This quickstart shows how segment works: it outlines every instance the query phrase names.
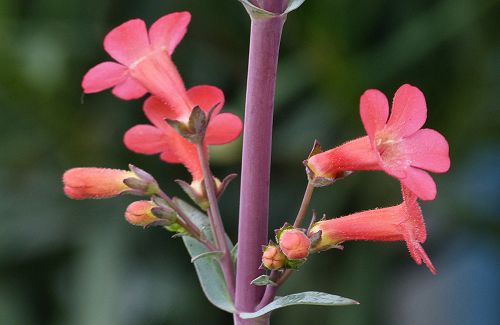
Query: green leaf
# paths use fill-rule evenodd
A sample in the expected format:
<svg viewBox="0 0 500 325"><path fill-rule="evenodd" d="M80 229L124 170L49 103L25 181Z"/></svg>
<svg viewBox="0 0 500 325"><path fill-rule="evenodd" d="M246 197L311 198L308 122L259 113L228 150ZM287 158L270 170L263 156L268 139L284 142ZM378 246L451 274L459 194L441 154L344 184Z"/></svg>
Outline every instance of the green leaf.
<svg viewBox="0 0 500 325"><path fill-rule="evenodd" d="M243 4L245 8L251 16L256 17L272 17L283 16L292 11L295 10L302 5L305 1L306 0L289 0L288 5L284 12L282 14L278 14L271 12L268 11L252 4L250 0L239 0Z"/></svg>
<svg viewBox="0 0 500 325"><path fill-rule="evenodd" d="M239 0L244 6L250 16L255 17L273 17L278 16L278 15L268 11L260 8L251 3L251 1L247 0Z"/></svg>
<svg viewBox="0 0 500 325"><path fill-rule="evenodd" d="M244 319L256 318L266 314L274 310L285 307L295 305L311 305L334 306L342 306L359 304L358 302L351 299L342 297L335 295L319 292L307 291L309 292L304 292L276 298L275 300L259 310L251 313L240 313L239 316Z"/></svg>
<svg viewBox="0 0 500 325"><path fill-rule="evenodd" d="M288 6L285 11L284 14L286 14L296 9L302 5L305 1L306 0L289 0Z"/></svg>
<svg viewBox="0 0 500 325"><path fill-rule="evenodd" d="M204 245L197 240L188 236L184 236L183 241L190 255L194 261L193 263L203 291L208 300L214 305L219 308L230 313L234 313L235 309L225 281L223 273L217 259L211 258L201 258L201 257L211 255L219 252L209 252ZM174 201L185 214L189 217L191 221L199 227L210 240L212 238L208 218L201 212L178 198L175 198Z"/></svg>
<svg viewBox="0 0 500 325"><path fill-rule="evenodd" d="M190 219L207 237L207 238L212 239L212 235L210 229L210 223L208 217L203 213L189 204L178 198L174 196L173 201Z"/></svg>
<svg viewBox="0 0 500 325"><path fill-rule="evenodd" d="M267 275L262 275L252 280L251 284L258 286L265 286L269 285L273 286L277 286L277 284L271 280L270 281L270 277Z"/></svg>
<svg viewBox="0 0 500 325"><path fill-rule="evenodd" d="M208 257L212 258L219 259L224 253L220 251L210 251L203 253L194 257L191 259L191 263L193 263L197 260L202 258L206 258Z"/></svg>

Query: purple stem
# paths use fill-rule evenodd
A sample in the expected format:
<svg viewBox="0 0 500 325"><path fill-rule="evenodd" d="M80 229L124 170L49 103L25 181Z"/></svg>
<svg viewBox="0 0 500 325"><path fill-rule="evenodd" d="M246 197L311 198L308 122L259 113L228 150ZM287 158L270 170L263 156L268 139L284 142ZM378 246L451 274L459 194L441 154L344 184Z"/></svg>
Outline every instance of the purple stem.
<svg viewBox="0 0 500 325"><path fill-rule="evenodd" d="M261 299L264 292L264 287L254 286L250 282L263 273L259 269L262 253L261 246L267 244L268 232L268 217L272 130L272 125L276 76L280 41L285 15L274 17L252 17L250 41L248 73L244 126L242 164L238 240L238 250L235 304L238 311L254 311ZM235 323L241 325L262 323L262 320L243 320L236 316ZM286 1L269 0L265 1L278 7L268 9L282 10Z"/></svg>
<svg viewBox="0 0 500 325"><path fill-rule="evenodd" d="M212 173L210 169L207 155L203 144L200 143L196 145L203 172L205 188L206 190L209 203L209 209L207 212L210 219L216 246L224 253L220 260L220 264L230 294L234 300L235 282L232 258L226 237L226 234L220 213L217 200L215 186Z"/></svg>

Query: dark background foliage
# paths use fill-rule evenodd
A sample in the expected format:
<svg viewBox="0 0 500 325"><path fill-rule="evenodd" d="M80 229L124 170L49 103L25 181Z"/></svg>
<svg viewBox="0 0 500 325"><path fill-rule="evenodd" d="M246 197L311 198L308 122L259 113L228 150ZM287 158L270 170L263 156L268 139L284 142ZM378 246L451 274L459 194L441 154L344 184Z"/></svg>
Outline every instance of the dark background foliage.
<svg viewBox="0 0 500 325"><path fill-rule="evenodd" d="M107 92L82 97L80 83L84 72L107 57L101 43L107 31L128 19L141 17L149 24L170 11L189 10L194 16L188 34L173 56L188 86L207 83L222 87L228 100L225 109L243 115L249 24L248 16L236 0L183 1L49 0L1 0L0 9L0 324L229 324L232 318L212 307L202 295L182 242L160 229L144 230L130 226L123 219L124 208L134 199L129 197L98 201L71 201L63 195L60 179L65 169L77 166L125 167L129 161L155 174L169 193L183 195L172 180L190 177L182 167L165 165L157 157L136 155L124 149L122 134L133 125L146 122L141 110L141 101L122 102ZM306 182L302 163L315 137L327 148L364 133L358 113L359 96L368 88L379 88L390 97L403 82L416 85L426 94L429 110L427 126L439 130L450 140L452 167L449 173L435 176L439 192L437 201L422 203L430 237L424 246L440 272L436 277L412 261L403 243L348 243L343 251L330 251L314 257L283 287L283 294L313 289L339 294L362 301L361 306L340 308L294 307L274 313L274 324L500 324L498 305L500 288L499 220L500 148L500 92L499 1L489 0L392 1L308 1L297 11L289 15L283 37L277 92L272 172L271 229L293 219ZM329 188L318 189L311 205L331 217L400 202L397 182L381 173L359 173ZM212 151L213 167L218 176L239 171L241 142ZM232 239L236 236L238 184L234 183L222 199L223 214Z"/></svg>

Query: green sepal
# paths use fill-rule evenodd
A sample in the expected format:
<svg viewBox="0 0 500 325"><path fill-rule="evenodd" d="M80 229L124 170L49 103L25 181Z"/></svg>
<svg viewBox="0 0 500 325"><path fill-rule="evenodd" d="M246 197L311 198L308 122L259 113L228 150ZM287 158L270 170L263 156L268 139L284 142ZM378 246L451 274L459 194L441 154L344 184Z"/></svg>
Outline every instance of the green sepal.
<svg viewBox="0 0 500 325"><path fill-rule="evenodd" d="M179 133L182 137L187 138L191 136L192 136L192 130L190 130L189 125L183 122L177 120L165 119L166 122Z"/></svg>
<svg viewBox="0 0 500 325"><path fill-rule="evenodd" d="M303 258L305 259L295 259L297 260L287 259L286 261L285 268L287 269L291 269L296 270L300 268L307 260L307 258Z"/></svg>
<svg viewBox="0 0 500 325"><path fill-rule="evenodd" d="M170 225L166 225L165 228L166 229L171 232L174 232L180 235L188 235L189 233L181 226L177 223L174 223Z"/></svg>
<svg viewBox="0 0 500 325"><path fill-rule="evenodd" d="M177 179L179 180L174 180L191 199L194 202L199 206L202 210L207 211L209 207L209 203L207 198L203 195L201 195L195 190L193 188L190 184L182 180ZM204 188L204 181L202 181L202 188Z"/></svg>
<svg viewBox="0 0 500 325"><path fill-rule="evenodd" d="M282 235L284 231L288 230L295 229L291 224L287 223L286 223L280 228L275 230L275 238L277 243L279 243L281 236Z"/></svg>

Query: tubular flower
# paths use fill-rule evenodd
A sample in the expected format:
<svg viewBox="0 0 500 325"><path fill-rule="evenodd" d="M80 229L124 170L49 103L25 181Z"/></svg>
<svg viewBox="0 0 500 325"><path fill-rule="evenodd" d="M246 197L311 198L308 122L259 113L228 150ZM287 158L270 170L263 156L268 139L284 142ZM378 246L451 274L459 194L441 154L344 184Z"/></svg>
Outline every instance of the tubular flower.
<svg viewBox="0 0 500 325"><path fill-rule="evenodd" d="M383 170L390 175L400 180L401 183L423 200L433 200L436 195L436 185L433 179L425 170L437 173L442 173L448 171L450 164L448 143L444 137L436 131L431 129L421 129L427 117L427 110L424 95L418 88L405 84L398 89L393 100L392 111L390 115L388 101L385 95L378 90L371 89L366 91L361 97L360 106L360 114L367 136L362 137L345 143L340 146L313 156L307 160L307 167L315 176L330 179L335 179L345 171L366 170Z"/></svg>
<svg viewBox="0 0 500 325"><path fill-rule="evenodd" d="M140 19L130 20L117 27L107 34L104 40L104 47L107 53L118 62L107 61L99 64L90 69L83 78L82 85L85 93L94 93L113 87L112 93L118 97L127 100L139 98L148 92L161 97L166 103L175 108L192 106L185 92L185 87L176 67L170 58L176 47L185 35L191 16L189 12L176 12L164 16L156 21L150 28L148 33L145 22Z"/></svg>
<svg viewBox="0 0 500 325"><path fill-rule="evenodd" d="M418 265L424 262L433 274L436 274L436 270L421 245L426 239L426 229L422 213L417 201L417 196L402 185L403 202L396 206L365 211L356 213L346 216L328 220L320 221L314 224L310 231L310 236L321 231L321 236L317 242L315 242L312 249L316 251L324 250L350 240L391 241L399 241L404 240L412 257Z"/></svg>
<svg viewBox="0 0 500 325"><path fill-rule="evenodd" d="M108 198L116 196L124 192L131 190L124 182L127 179L135 179L140 180L136 175L136 174L130 171L104 168L74 168L65 172L63 176L64 191L67 196L73 199L104 198Z"/></svg>
<svg viewBox="0 0 500 325"><path fill-rule="evenodd" d="M185 93L193 105L188 111L183 112L163 102L159 97L153 96L146 100L143 107L145 114L153 125L137 125L127 131L124 137L124 144L132 151L144 154L160 154L160 158L169 163L181 163L192 173L194 183L199 185L203 178L203 174L197 151L196 146L188 141L164 120L179 120L185 115L189 116L193 106L198 106L206 112L216 106L207 128L204 140L205 145L220 145L228 143L234 140L240 135L242 128L242 122L236 115L228 113L218 114L224 103L224 94L218 87L203 85L193 87Z"/></svg>

